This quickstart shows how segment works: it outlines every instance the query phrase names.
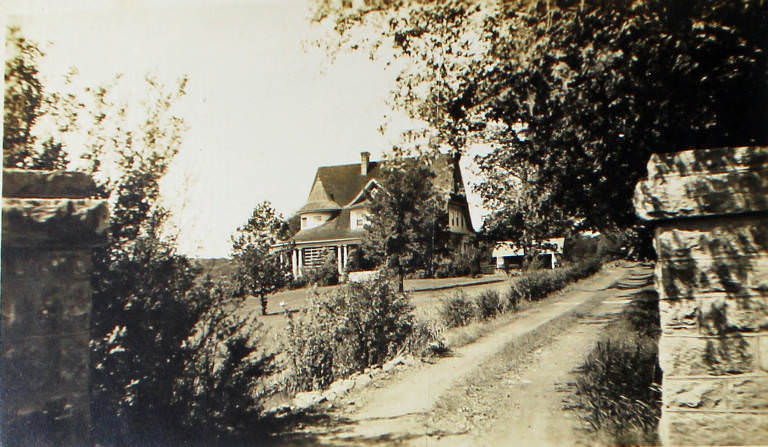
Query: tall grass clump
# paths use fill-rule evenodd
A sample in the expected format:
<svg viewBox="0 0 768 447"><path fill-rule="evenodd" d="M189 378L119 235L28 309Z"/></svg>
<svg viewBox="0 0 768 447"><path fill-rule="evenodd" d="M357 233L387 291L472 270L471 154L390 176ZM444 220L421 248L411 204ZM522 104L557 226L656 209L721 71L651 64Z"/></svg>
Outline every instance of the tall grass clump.
<svg viewBox="0 0 768 447"><path fill-rule="evenodd" d="M581 368L584 372L577 378L575 395L577 406L583 410L582 418L594 432L609 438L610 443L621 445L654 444L658 441L656 431L661 412L660 392L661 372L658 361L658 306L655 297L648 298L648 294L641 296L624 311L619 321L613 324L587 357Z"/></svg>
<svg viewBox="0 0 768 447"><path fill-rule="evenodd" d="M331 384L334 380L383 362L403 348L413 333L415 324L411 306L406 295L396 293L387 281L352 283L328 295L322 296L316 293L310 298L309 305L297 315L287 314L289 319L286 349L291 370L288 379L287 387L289 391L301 391L322 389Z"/></svg>

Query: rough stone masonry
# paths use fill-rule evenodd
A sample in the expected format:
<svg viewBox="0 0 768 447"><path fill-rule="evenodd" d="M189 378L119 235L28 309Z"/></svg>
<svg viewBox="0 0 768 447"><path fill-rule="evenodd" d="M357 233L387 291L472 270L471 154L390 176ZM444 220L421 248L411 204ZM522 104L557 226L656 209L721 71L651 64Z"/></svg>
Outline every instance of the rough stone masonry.
<svg viewBox="0 0 768 447"><path fill-rule="evenodd" d="M89 445L90 406L89 399L89 338L91 303L90 274L91 270L90 249L102 241L107 219L107 201L91 197L96 189L92 179L82 173L7 169L3 171L2 250L2 326L0 330L0 398L2 423L0 445L67 446Z"/></svg>
<svg viewBox="0 0 768 447"><path fill-rule="evenodd" d="M654 278L659 294L662 333L659 344L660 363L664 374L662 389L663 406L660 433L664 445L768 445L768 147L738 147L688 151L653 156L648 164L648 177L637 185L634 199L637 215L656 224L654 243L658 259Z"/></svg>

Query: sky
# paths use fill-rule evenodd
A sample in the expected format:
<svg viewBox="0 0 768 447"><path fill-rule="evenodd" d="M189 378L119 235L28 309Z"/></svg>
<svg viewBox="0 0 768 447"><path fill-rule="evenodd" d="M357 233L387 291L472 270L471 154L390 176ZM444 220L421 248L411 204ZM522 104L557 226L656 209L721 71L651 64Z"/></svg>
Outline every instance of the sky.
<svg viewBox="0 0 768 447"><path fill-rule="evenodd" d="M229 255L231 233L246 222L256 204L267 199L288 218L305 203L317 166L360 162L360 151L368 151L376 161L397 142L400 131L417 124L391 109L386 102L397 72L380 61L371 61L366 53L342 53L334 61L311 41L326 35L324 26L310 23L310 0L88 1L0 0L6 25L20 25L23 36L41 43L46 55L39 65L44 84L55 90L63 84L63 76L71 66L78 67L77 82L90 86L106 83L117 73L124 74L120 82L130 87L120 91L127 103L135 99L146 73L169 85L184 74L190 78L186 96L177 104L176 112L184 118L187 128L181 148L163 184L163 201L173 214L180 252L197 257L221 257ZM468 188L473 224L479 228L483 211L475 194ZM463 157L465 183L473 181L471 156ZM385 121L389 124L383 136L378 129Z"/></svg>

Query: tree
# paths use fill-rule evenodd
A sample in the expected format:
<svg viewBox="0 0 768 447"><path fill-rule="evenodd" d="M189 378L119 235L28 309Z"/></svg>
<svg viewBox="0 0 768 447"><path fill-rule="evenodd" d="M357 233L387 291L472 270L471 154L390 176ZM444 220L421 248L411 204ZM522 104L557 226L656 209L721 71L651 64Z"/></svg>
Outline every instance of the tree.
<svg viewBox="0 0 768 447"><path fill-rule="evenodd" d="M23 37L18 27L9 27L7 31L4 79L5 83L4 97L3 148L3 166L10 168L44 169L48 170L65 169L68 163L67 157L60 143L50 137L44 141L41 147L36 147L38 137L32 132L40 117L46 114L50 99L46 93L39 77L38 62L44 55L38 44Z"/></svg>
<svg viewBox="0 0 768 447"><path fill-rule="evenodd" d="M281 258L285 250L276 250L274 246L288 230L288 226L281 216L274 210L269 202L263 202L255 207L251 216L246 224L238 228L232 238L233 243L232 254L237 267L236 274L236 282L239 295L248 294L259 297L263 315L267 314L268 295L274 293L290 281L290 273L287 260L283 262Z"/></svg>
<svg viewBox="0 0 768 447"><path fill-rule="evenodd" d="M522 215L526 229L534 232L554 215L592 229L628 228L636 221L631 203L634 185L645 173L645 165L651 153L710 146L766 144L768 131L763 122L768 114L768 4L760 0L704 0L669 2L660 0L597 2L570 0L530 0L483 2L448 0L439 2L374 0L355 5L316 0L316 20L330 20L342 38L354 46L364 47L353 31L361 27L375 27L370 49L386 43L395 48L395 56L412 61L399 76L393 97L395 105L428 122L435 138L458 149L477 141L492 145L492 151L479 159L485 178L479 189L488 206L509 216Z"/></svg>
<svg viewBox="0 0 768 447"><path fill-rule="evenodd" d="M17 29L9 34L25 56L6 60L6 106L3 125L10 130L4 137L4 163L19 168L59 168L67 156L65 148L67 133L76 132L85 148L86 171L97 179L98 195L109 199L110 213L105 244L93 250L90 395L94 442L100 445L175 445L202 440L188 436L202 434L220 438L244 427L255 427L263 391L256 382L270 371L273 354L258 351L258 336L249 318L226 314L235 307L221 287L206 282L196 286L197 273L188 258L178 253L172 231L165 225L170 213L161 206L160 182L180 147L185 128L183 119L175 113L175 104L185 94L186 76L169 89L152 77L146 77L146 96L137 111L136 104L123 104L114 99L112 87L121 79L118 75L112 84L73 92L46 92L38 79L37 58L42 56L35 43L23 38ZM35 148L37 126L45 118L59 124L57 136L42 142L42 152ZM66 79L70 82L76 71L71 71Z"/></svg>
<svg viewBox="0 0 768 447"><path fill-rule="evenodd" d="M362 245L366 255L371 257L399 280L399 291L403 292L403 281L406 274L423 268L429 276L433 273L436 259L446 224L445 205L443 198L433 184L435 174L430 167L428 158L399 158L381 165L381 175L377 180L379 187L370 196L370 213L367 220Z"/></svg>

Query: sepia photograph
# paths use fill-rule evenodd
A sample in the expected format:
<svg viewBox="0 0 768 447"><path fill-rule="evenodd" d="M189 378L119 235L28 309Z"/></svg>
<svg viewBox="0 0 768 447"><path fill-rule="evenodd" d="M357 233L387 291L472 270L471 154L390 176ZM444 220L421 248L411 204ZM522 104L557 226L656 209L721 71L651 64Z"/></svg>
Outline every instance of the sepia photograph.
<svg viewBox="0 0 768 447"><path fill-rule="evenodd" d="M768 446L768 3L763 0L161 0L0 0L4 63L0 337L0 447L383 447Z"/></svg>

